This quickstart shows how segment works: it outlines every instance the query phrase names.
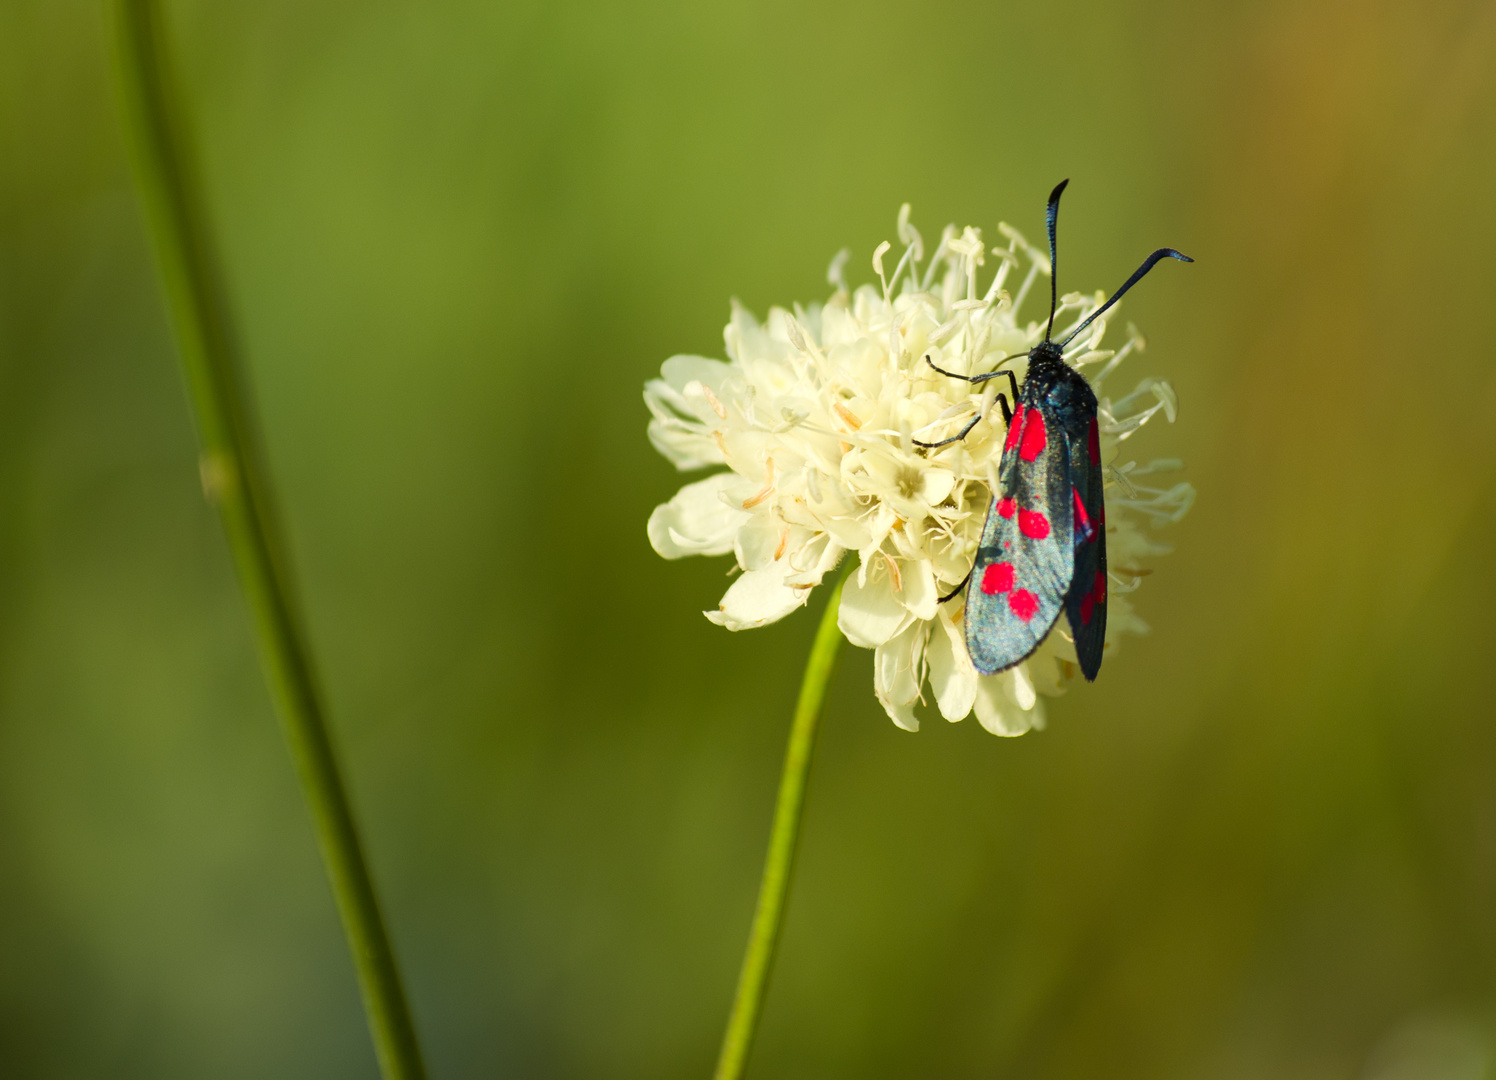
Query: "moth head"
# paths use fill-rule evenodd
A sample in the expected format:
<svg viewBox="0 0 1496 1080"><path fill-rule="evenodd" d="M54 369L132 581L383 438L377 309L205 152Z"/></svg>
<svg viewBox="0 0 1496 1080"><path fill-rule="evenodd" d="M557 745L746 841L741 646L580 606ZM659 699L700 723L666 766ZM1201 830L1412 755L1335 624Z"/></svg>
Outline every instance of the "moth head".
<svg viewBox="0 0 1496 1080"><path fill-rule="evenodd" d="M1063 360L1062 348L1058 343L1045 339L1028 352L1030 363L1041 362L1059 362Z"/></svg>

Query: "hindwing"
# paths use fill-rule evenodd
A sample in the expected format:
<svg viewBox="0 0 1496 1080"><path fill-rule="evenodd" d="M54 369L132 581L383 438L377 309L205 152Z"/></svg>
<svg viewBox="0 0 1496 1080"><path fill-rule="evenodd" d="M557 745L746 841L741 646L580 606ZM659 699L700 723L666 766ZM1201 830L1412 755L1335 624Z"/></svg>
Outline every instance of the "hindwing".
<svg viewBox="0 0 1496 1080"><path fill-rule="evenodd" d="M1071 491L1071 439L1043 408L1021 404L1012 420L999 467L999 488L989 509L966 595L965 630L969 654L979 673L992 674L1014 666L1031 654L1044 639L1058 617L1074 576L1075 561L1073 498Z"/></svg>
<svg viewBox="0 0 1496 1080"><path fill-rule="evenodd" d="M1100 462L1097 422L1093 415L1086 431L1068 436L1071 499L1073 512L1074 573L1065 600L1066 614L1073 636L1078 660L1086 680L1094 680L1101 665L1107 614L1107 571L1103 474Z"/></svg>

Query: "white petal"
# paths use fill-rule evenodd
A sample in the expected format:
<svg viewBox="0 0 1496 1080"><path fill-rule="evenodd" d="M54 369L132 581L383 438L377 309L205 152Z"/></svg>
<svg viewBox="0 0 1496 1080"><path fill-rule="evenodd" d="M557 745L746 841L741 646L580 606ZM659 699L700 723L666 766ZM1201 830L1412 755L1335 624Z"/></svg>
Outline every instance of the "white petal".
<svg viewBox="0 0 1496 1080"><path fill-rule="evenodd" d="M683 392L690 382L699 381L714 391L720 387L730 370L730 365L724 362L691 355L677 355L665 361L661 369L661 375L665 382L679 392Z"/></svg>
<svg viewBox="0 0 1496 1080"><path fill-rule="evenodd" d="M780 545L782 528L769 513L758 513L738 530L734 539L733 546L740 568L749 571L760 570L772 564Z"/></svg>
<svg viewBox="0 0 1496 1080"><path fill-rule="evenodd" d="M960 721L970 714L974 705L979 677L966 658L964 644L957 636L959 632L943 613L932 630L926 653L929 670L929 682L934 692L941 715L949 721Z"/></svg>
<svg viewBox="0 0 1496 1080"><path fill-rule="evenodd" d="M900 704L893 704L882 702L886 712L896 725L906 731L915 732L919 731L919 720L914 716L914 703Z"/></svg>
<svg viewBox="0 0 1496 1080"><path fill-rule="evenodd" d="M732 359L740 362L757 353L758 347L766 336L753 315L734 300L730 321L724 329L724 341L727 355Z"/></svg>
<svg viewBox="0 0 1496 1080"><path fill-rule="evenodd" d="M722 492L739 478L730 473L722 473L685 486L667 503L656 507L648 522L647 531L652 546L663 558L674 559L695 554L713 555L724 554L732 550L734 537L741 526L752 516L723 502Z"/></svg>
<svg viewBox="0 0 1496 1080"><path fill-rule="evenodd" d="M686 471L723 463L725 459L714 438L709 434L687 428L682 422L652 419L647 426L648 436L655 449L679 470ZM690 425L694 428L700 425Z"/></svg>
<svg viewBox="0 0 1496 1080"><path fill-rule="evenodd" d="M930 561L926 559L900 560L901 580L902 588L898 594L899 601L913 614L915 619L923 621L933 620L937 612L939 595Z"/></svg>
<svg viewBox="0 0 1496 1080"><path fill-rule="evenodd" d="M786 586L784 580L789 564L787 558L760 570L748 571L740 575L726 592L717 611L703 612L710 621L734 631L763 626L776 621L804 604L811 590Z"/></svg>
<svg viewBox="0 0 1496 1080"><path fill-rule="evenodd" d="M911 732L918 729L918 723L913 714L914 705L918 700L923 671L922 665L927 629L924 623L913 623L897 636L877 648L874 659L875 694L895 724Z"/></svg>
<svg viewBox="0 0 1496 1080"><path fill-rule="evenodd" d="M1037 695L1027 669L1027 663L1021 663L1011 670L1012 678L1009 687L1014 702L1021 710L1026 712L1032 710L1037 700Z"/></svg>
<svg viewBox="0 0 1496 1080"><path fill-rule="evenodd" d="M824 348L829 349L858 340L861 335L860 328L845 307L833 305L825 308L822 313L822 327L820 339Z"/></svg>
<svg viewBox="0 0 1496 1080"><path fill-rule="evenodd" d="M885 447L878 447L879 452L874 452L874 447L867 447L858 461L879 488L891 490L897 487L902 478L903 462L894 456L894 451Z"/></svg>
<svg viewBox="0 0 1496 1080"><path fill-rule="evenodd" d="M786 577L786 585L805 587L819 585L825 574L837 566L845 550L827 534L822 533L797 551L789 553L786 557L791 561L792 572Z"/></svg>
<svg viewBox="0 0 1496 1080"><path fill-rule="evenodd" d="M926 624L914 623L875 650L875 688L880 695L898 704L910 703L918 699L920 683L920 665L923 655L927 629Z"/></svg>
<svg viewBox="0 0 1496 1080"><path fill-rule="evenodd" d="M923 471L920 478L920 497L932 507L944 501L954 488L956 477L954 473L942 468L928 468Z"/></svg>
<svg viewBox="0 0 1496 1080"><path fill-rule="evenodd" d="M870 521L865 523L869 526L869 540L857 550L864 559L871 558L876 550L881 547L898 521L898 516L887 502L880 502L873 514Z"/></svg>
<svg viewBox="0 0 1496 1080"><path fill-rule="evenodd" d="M827 521L826 528L841 547L853 550L859 550L870 543L870 534L864 525L850 518L838 517Z"/></svg>
<svg viewBox="0 0 1496 1080"><path fill-rule="evenodd" d="M1005 685L1010 673L1005 672L997 675L979 677L975 705L976 714L983 728L995 735L1012 737L1024 734L1031 726L1033 715L1019 710L1010 698Z"/></svg>
<svg viewBox="0 0 1496 1080"><path fill-rule="evenodd" d="M693 382L715 386L720 384L729 368L727 364L698 357L678 356L666 361L662 368L663 378L649 380L644 387L644 400L652 415L648 428L649 438L656 449L679 469L686 470L722 463L723 456L708 427L697 421L703 419L714 422L718 417L705 415L682 392Z"/></svg>
<svg viewBox="0 0 1496 1080"><path fill-rule="evenodd" d="M689 413L689 409L680 391L662 379L651 379L645 383L643 395L645 402L654 418L667 419Z"/></svg>
<svg viewBox="0 0 1496 1080"><path fill-rule="evenodd" d="M850 642L863 648L875 648L885 643L913 622L913 617L896 598L892 591L890 579L886 572L860 586L856 576L850 578L844 587L838 613L838 626Z"/></svg>
<svg viewBox="0 0 1496 1080"><path fill-rule="evenodd" d="M694 416L704 424L714 426L726 420L726 416L717 413L719 408L725 413L726 409L720 400L715 400L715 395L703 381L693 379L682 391L682 396Z"/></svg>

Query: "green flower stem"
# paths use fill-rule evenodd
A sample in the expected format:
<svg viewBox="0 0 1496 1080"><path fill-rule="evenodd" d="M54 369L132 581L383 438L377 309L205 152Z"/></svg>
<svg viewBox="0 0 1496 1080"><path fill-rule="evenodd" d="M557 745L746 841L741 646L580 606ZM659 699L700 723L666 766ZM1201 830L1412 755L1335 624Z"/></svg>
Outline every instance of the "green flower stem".
<svg viewBox="0 0 1496 1080"><path fill-rule="evenodd" d="M154 0L117 0L121 82L138 177L202 445L201 470L205 492L218 506L252 616L264 667L309 807L355 966L381 1070L386 1080L421 1080L425 1075L413 1024L337 763L291 589L290 579L241 379L239 359L222 282L170 72L162 22Z"/></svg>
<svg viewBox="0 0 1496 1080"><path fill-rule="evenodd" d="M744 1071L758 1023L782 922L786 896L789 888L815 739L827 690L842 638L836 621L843 584L856 565L854 560L832 589L808 659L789 736L766 859L750 936L715 1074L715 1080L739 1080Z"/></svg>

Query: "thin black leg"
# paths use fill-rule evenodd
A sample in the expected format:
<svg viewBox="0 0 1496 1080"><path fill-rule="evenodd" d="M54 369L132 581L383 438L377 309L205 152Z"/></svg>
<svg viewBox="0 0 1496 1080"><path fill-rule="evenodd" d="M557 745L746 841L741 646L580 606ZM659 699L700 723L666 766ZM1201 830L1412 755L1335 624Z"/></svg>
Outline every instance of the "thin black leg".
<svg viewBox="0 0 1496 1080"><path fill-rule="evenodd" d="M943 375L973 384L979 384L1001 376L1009 378L1012 397L1016 402L1018 395L1018 387L1015 374L1009 369L1002 369L974 376L969 376L957 374L938 367L926 356L925 361L937 372Z"/></svg>
<svg viewBox="0 0 1496 1080"><path fill-rule="evenodd" d="M965 427L955 436L935 442L925 442L915 439L911 441L917 446L927 449L938 448L963 440L981 419L983 414L979 411ZM995 399L1000 408L1006 425L1012 425L1012 413L1007 399L1000 394Z"/></svg>
<svg viewBox="0 0 1496 1080"><path fill-rule="evenodd" d="M927 449L942 447L963 440L982 418L982 414L979 410L968 424L956 435L946 439L935 442L925 442L918 440L912 440L914 445Z"/></svg>
<svg viewBox="0 0 1496 1080"><path fill-rule="evenodd" d="M943 603L948 601L959 595L966 586L971 576L970 570L953 591L939 598L939 602Z"/></svg>

